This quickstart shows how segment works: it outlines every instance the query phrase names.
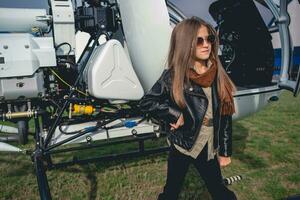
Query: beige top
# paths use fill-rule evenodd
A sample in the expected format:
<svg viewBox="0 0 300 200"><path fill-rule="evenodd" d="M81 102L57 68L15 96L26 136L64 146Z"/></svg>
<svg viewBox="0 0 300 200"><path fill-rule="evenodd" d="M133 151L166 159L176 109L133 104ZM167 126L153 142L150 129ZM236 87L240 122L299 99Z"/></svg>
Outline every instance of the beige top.
<svg viewBox="0 0 300 200"><path fill-rule="evenodd" d="M213 159L215 155L213 140L214 135L213 132L213 126L208 127L203 125L202 124L200 132L196 140L194 145L190 151L186 150L175 144L174 145L177 150L184 154L192 157L193 158L197 158L197 157L201 152L207 142L208 144L208 160ZM203 88L203 90L206 95L208 99L208 106L207 111L205 115L205 117L209 118L213 118L212 107L211 87L206 87L208 88Z"/></svg>

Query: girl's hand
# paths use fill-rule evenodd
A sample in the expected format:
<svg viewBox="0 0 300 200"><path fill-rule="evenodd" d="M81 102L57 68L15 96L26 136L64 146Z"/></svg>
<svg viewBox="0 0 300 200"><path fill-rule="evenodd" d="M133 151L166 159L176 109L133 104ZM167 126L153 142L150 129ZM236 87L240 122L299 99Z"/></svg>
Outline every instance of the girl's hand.
<svg viewBox="0 0 300 200"><path fill-rule="evenodd" d="M172 130L178 129L178 128L184 124L184 119L182 114L181 114L176 123L170 123L171 129Z"/></svg>
<svg viewBox="0 0 300 200"><path fill-rule="evenodd" d="M221 167L224 167L230 164L231 162L231 158L229 157L218 156L218 160Z"/></svg>

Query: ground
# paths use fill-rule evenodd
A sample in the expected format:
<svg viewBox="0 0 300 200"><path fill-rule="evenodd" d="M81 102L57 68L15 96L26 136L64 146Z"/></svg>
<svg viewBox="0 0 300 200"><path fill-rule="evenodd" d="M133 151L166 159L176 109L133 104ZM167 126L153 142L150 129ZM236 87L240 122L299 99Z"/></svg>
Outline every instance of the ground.
<svg viewBox="0 0 300 200"><path fill-rule="evenodd" d="M242 175L245 179L228 187L236 192L239 200L262 200L281 199L291 195L300 194L300 107L300 98L294 98L289 92L284 92L278 102L273 102L260 112L239 121L234 121L233 153L232 164L222 170L224 176ZM68 167L63 169L49 171L47 173L53 199L69 199L134 200L154 200L162 189L166 176L166 165L167 153L126 160L121 160L110 162ZM38 189L36 179L31 161L28 156L21 155L0 153L0 199L39 199ZM211 199L201 179L194 168L191 166L179 199L186 200ZM116 147L86 152L80 152L80 157L98 155L104 152L112 152ZM152 146L164 144L164 140L156 140L146 145ZM120 151L135 148L131 144L116 148ZM70 155L60 155L55 160L67 160ZM33 148L30 144L21 148Z"/></svg>

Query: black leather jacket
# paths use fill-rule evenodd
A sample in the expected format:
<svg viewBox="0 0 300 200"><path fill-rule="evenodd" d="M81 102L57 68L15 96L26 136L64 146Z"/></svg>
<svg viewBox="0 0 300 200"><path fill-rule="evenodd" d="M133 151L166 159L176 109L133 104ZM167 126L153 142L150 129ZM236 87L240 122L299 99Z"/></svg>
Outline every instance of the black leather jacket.
<svg viewBox="0 0 300 200"><path fill-rule="evenodd" d="M159 120L165 122L166 127L168 127L169 137L168 135L170 141L188 150L190 150L194 144L200 131L202 124L208 105L208 100L201 86L198 85L192 82L184 87L184 95L186 103L186 107L184 109L180 109L171 97L170 92L172 83L171 82L171 70L165 70L159 79L154 85L149 92L147 92L141 100L139 104L142 111ZM220 115L220 101L218 97L216 78L212 85L213 122L214 132L214 148L218 150L220 156L231 156L232 152L232 115ZM175 123L179 117L183 113L184 125L174 131L170 131L169 123Z"/></svg>

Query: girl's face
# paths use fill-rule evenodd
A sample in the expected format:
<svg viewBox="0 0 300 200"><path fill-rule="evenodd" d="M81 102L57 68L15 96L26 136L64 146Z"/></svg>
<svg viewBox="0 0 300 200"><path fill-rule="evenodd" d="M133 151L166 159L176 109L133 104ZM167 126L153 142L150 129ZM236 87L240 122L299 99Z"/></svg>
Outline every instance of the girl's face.
<svg viewBox="0 0 300 200"><path fill-rule="evenodd" d="M201 26L198 31L196 46L196 55L195 55L197 59L202 60L206 60L208 59L211 52L212 44L213 43L215 39L214 36L209 34L208 30L205 26Z"/></svg>

